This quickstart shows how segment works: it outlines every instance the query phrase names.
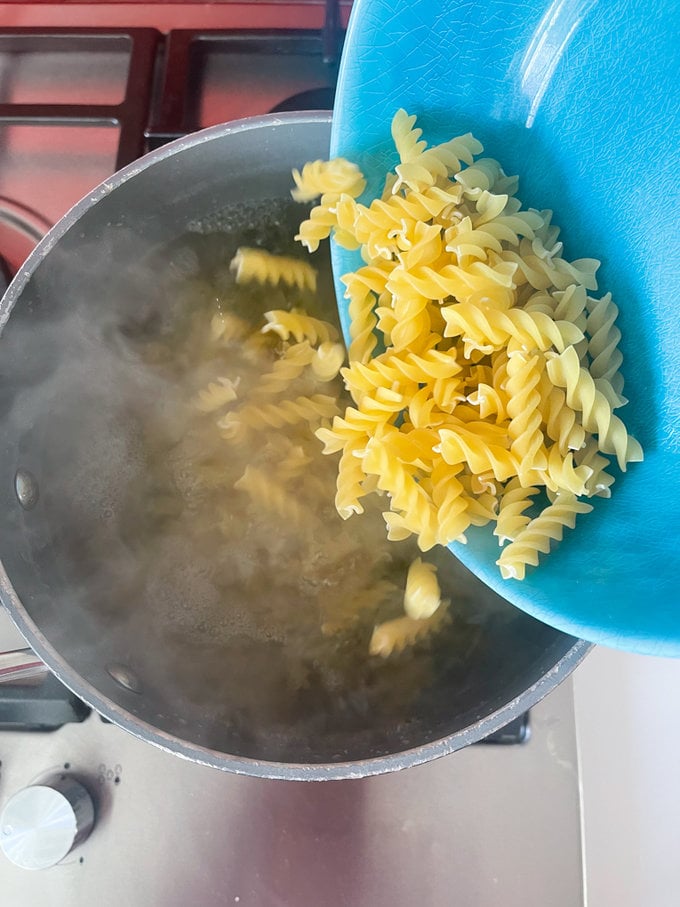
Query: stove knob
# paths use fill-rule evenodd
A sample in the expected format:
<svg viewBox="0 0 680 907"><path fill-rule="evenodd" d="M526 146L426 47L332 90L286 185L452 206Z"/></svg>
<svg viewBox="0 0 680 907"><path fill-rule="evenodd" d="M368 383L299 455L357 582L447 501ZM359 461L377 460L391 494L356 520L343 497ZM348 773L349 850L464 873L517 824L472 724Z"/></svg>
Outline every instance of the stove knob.
<svg viewBox="0 0 680 907"><path fill-rule="evenodd" d="M81 783L70 777L61 776L47 783L26 787L9 799L0 815L0 846L9 860L19 867L27 869L43 869L51 867L62 861L74 847L86 839L94 825L94 804L88 791Z"/></svg>

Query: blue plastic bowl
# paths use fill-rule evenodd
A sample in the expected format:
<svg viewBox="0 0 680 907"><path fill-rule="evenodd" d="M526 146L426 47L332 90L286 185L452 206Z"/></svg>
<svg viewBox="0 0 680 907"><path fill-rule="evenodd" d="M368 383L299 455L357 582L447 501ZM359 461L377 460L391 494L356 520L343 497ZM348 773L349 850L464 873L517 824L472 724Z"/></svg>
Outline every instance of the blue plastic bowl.
<svg viewBox="0 0 680 907"><path fill-rule="evenodd" d="M417 115L426 137L434 143L471 130L507 172L520 175L520 197L526 206L554 209L568 258L597 257L603 262L598 275L601 291L611 290L619 307L628 406L620 412L630 430L643 444L646 459L618 477L611 499L595 499L595 508L524 581L502 580L495 565L499 549L488 527L469 532L468 545L452 544L452 551L488 584L520 608L559 629L595 642L644 653L680 656L680 589L678 548L680 532L680 120L680 2L652 4L638 0L523 0L462 3L450 0L356 0L341 65L334 117L332 152L357 161L369 179L368 196L396 160L390 140L390 120L399 106ZM356 255L333 246L335 277L359 266ZM342 322L347 327L346 302L338 285Z"/></svg>

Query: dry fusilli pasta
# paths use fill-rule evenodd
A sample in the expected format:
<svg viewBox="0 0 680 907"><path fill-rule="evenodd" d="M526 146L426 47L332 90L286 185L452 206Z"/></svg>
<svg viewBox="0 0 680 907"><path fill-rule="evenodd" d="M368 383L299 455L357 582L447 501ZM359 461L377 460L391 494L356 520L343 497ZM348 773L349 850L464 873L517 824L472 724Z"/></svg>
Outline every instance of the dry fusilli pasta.
<svg viewBox="0 0 680 907"><path fill-rule="evenodd" d="M359 197L365 188L365 181L357 166L343 159L338 159L331 161L323 161L319 160L306 163L301 170L293 169L293 178L297 187L291 192L294 199L300 202L309 202L321 196L329 194L336 195L347 194L353 197Z"/></svg>
<svg viewBox="0 0 680 907"><path fill-rule="evenodd" d="M349 365L340 371L355 404L316 431L327 453L340 453L337 505L344 518L363 509L360 498L375 492L389 496L390 508L384 515L390 539L416 535L421 549L464 539L468 526L494 522L499 543L511 541L498 560L503 576L521 578L579 513L592 509L579 498L610 495L609 455L615 455L620 468L642 457L641 448L613 410L624 404L615 307L609 295L594 300L598 262L590 257L568 262L550 211L525 210L516 196L517 178L506 176L495 159L479 158L482 146L469 134L429 148L413 117L401 109L392 120L392 134L399 160L380 197L366 204L357 201L359 193L318 185L322 203L302 226L298 238L310 249L328 234L346 248L360 248L365 265L342 277L349 302ZM358 186L361 175L346 162L333 164Z"/></svg>
<svg viewBox="0 0 680 907"><path fill-rule="evenodd" d="M566 493L557 495L555 502L546 507L539 516L532 520L518 532L515 538L502 552L497 562L504 578L524 579L526 565L537 566L539 553L548 553L551 541L561 539L565 527L573 528L577 514L592 511L592 506L578 500L575 495Z"/></svg>

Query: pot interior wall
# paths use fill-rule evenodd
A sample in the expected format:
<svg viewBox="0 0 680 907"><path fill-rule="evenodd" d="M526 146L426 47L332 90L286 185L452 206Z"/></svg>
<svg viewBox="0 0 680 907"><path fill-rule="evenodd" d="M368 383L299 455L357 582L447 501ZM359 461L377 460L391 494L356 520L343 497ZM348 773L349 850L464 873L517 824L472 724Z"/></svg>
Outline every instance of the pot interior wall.
<svg viewBox="0 0 680 907"><path fill-rule="evenodd" d="M244 235L238 216L256 211L260 223L246 228L266 235L276 212L278 235L291 235L300 211L289 199L290 168L328 154L328 120L319 120L218 136L186 148L134 174L78 217L70 216L70 225L24 281L0 341L0 417L3 423L0 486L0 557L25 612L61 658L85 682L97 695L166 733L217 751L271 761L306 763L355 761L403 751L457 732L502 707L539 680L573 645L575 641L516 610L472 577L447 551L435 552L445 593L452 598L458 616L431 649L356 675L356 685L331 694L309 687L291 692L284 681L280 647L273 641L243 637L228 646L189 618L181 625L160 619L153 603L126 594L125 573L135 558L118 534L121 509L132 486L146 479L134 424L121 417L121 401L134 390L135 368L124 356L102 355L100 341L131 317L162 316L169 303L153 267L153 250L202 225L222 230L226 261ZM14 491L16 469L30 470L40 489L39 502L30 510L21 509ZM185 586L173 580L175 606L193 614L197 584L195 575ZM111 665L126 665L138 677L141 693L123 689L107 671ZM145 386L151 404L163 389ZM329 274L324 286L332 299Z"/></svg>

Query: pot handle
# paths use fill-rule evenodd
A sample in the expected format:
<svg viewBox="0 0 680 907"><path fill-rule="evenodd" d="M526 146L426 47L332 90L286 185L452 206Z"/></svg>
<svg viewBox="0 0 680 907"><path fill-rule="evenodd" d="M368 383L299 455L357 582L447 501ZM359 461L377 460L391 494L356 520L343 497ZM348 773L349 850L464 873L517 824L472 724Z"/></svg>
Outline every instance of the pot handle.
<svg viewBox="0 0 680 907"><path fill-rule="evenodd" d="M4 652L0 652L0 683L16 683L43 676L48 670L46 666L29 647Z"/></svg>

